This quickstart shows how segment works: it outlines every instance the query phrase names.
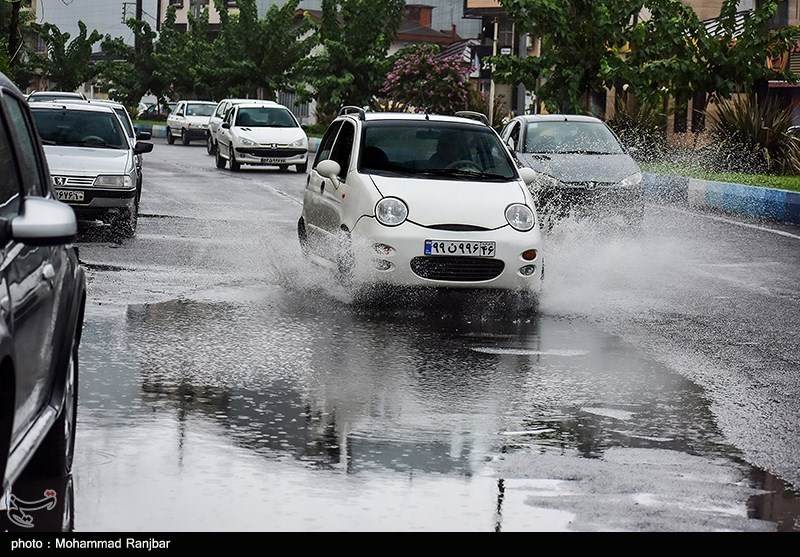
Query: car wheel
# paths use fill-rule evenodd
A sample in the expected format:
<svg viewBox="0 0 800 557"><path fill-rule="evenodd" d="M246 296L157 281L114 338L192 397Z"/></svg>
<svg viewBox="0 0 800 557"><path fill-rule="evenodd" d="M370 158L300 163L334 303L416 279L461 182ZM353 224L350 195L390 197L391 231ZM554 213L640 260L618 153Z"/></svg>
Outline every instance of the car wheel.
<svg viewBox="0 0 800 557"><path fill-rule="evenodd" d="M167 127L166 130L166 134L167 140L170 145L174 144L175 140L175 138L172 134L171 128Z"/></svg>
<svg viewBox="0 0 800 557"><path fill-rule="evenodd" d="M73 337L65 372L64 403L59 416L48 433L31 461L30 468L36 475L45 476L62 476L67 474L71 471L74 454L76 422L78 403L78 339L76 333Z"/></svg>
<svg viewBox="0 0 800 557"><path fill-rule="evenodd" d="M189 137L185 129L181 129L181 141L184 146L188 146L190 143Z"/></svg>
<svg viewBox="0 0 800 557"><path fill-rule="evenodd" d="M229 163L231 171L238 172L241 168L241 164L236 161L234 149L231 146L229 149Z"/></svg>
<svg viewBox="0 0 800 557"><path fill-rule="evenodd" d="M127 239L135 236L138 220L138 204L131 208L122 210L112 218L112 226L118 238Z"/></svg>
<svg viewBox="0 0 800 557"><path fill-rule="evenodd" d="M215 152L215 148L213 139L209 133L207 136L207 153L212 156Z"/></svg>
<svg viewBox="0 0 800 557"><path fill-rule="evenodd" d="M296 165L296 169L298 173L306 173L307 171L307 163L302 163L304 164L300 164Z"/></svg>
<svg viewBox="0 0 800 557"><path fill-rule="evenodd" d="M226 165L226 160L221 156L219 147L218 145L214 152L215 158L216 167L220 169L224 169Z"/></svg>
<svg viewBox="0 0 800 557"><path fill-rule="evenodd" d="M297 228L298 238L301 249L301 251L304 256L308 255L309 250L308 245L307 231L306 230L304 221L302 217L298 221Z"/></svg>

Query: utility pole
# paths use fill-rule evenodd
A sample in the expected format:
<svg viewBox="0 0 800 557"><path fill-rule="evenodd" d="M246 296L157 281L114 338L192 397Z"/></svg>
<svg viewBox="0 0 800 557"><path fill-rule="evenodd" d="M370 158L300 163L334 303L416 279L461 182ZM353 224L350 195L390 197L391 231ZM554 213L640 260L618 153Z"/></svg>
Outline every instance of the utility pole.
<svg viewBox="0 0 800 557"><path fill-rule="evenodd" d="M136 0L135 13L135 18L137 23L140 23L142 21L143 11L143 0ZM134 36L134 48L137 55L141 54L141 48L142 48L139 30L137 29Z"/></svg>

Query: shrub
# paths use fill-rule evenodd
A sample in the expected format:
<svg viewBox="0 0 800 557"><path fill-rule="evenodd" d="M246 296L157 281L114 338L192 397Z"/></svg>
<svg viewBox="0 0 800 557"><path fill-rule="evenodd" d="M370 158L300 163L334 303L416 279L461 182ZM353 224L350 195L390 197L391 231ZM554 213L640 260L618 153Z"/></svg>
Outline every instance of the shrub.
<svg viewBox="0 0 800 557"><path fill-rule="evenodd" d="M665 131L667 123L667 114L658 103L647 103L637 104L627 101L627 96L623 95L619 98L618 107L614 114L614 118L608 121L609 126L615 131L625 146L633 149L633 154L635 158L643 162L652 162L662 158L666 150L666 142Z"/></svg>
<svg viewBox="0 0 800 557"><path fill-rule="evenodd" d="M744 96L721 103L716 113L709 116L712 124L711 135L714 140L713 145L710 149L715 170L723 170L736 172L781 175L792 175L800 173L800 140L793 132L791 110L782 106L777 98L768 96L764 101L755 96Z"/></svg>

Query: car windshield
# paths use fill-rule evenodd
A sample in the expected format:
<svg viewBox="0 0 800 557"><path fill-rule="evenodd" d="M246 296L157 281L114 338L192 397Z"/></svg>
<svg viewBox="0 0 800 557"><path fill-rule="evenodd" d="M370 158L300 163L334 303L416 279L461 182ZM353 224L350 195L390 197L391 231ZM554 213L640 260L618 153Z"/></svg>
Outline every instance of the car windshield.
<svg viewBox="0 0 800 557"><path fill-rule="evenodd" d="M497 134L489 127L426 120L409 122L387 121L367 122L364 126L360 165L363 171L381 174L412 174L435 178L496 181L507 181L517 178L515 167Z"/></svg>
<svg viewBox="0 0 800 557"><path fill-rule="evenodd" d="M290 111L284 108L276 107L240 107L236 120L236 126L257 127L295 128L299 126Z"/></svg>
<svg viewBox="0 0 800 557"><path fill-rule="evenodd" d="M576 153L603 154L623 154L624 150L614 135L603 122L553 121L531 122L527 124L524 148L525 153L567 154Z"/></svg>
<svg viewBox="0 0 800 557"><path fill-rule="evenodd" d="M186 116L211 116L213 113L216 105L212 104L187 103L185 112Z"/></svg>
<svg viewBox="0 0 800 557"><path fill-rule="evenodd" d="M32 109L33 116L40 136L44 145L58 145L85 146L116 149L129 148L129 143L116 114L109 112L74 110Z"/></svg>

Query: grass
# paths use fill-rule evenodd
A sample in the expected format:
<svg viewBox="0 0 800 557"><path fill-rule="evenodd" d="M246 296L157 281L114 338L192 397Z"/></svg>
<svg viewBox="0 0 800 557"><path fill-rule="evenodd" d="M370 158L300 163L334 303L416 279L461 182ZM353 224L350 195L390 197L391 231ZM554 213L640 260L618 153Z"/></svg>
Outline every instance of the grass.
<svg viewBox="0 0 800 557"><path fill-rule="evenodd" d="M747 185L800 192L800 176L784 176L748 174L729 172L711 172L701 166L682 163L640 163L642 171L668 175L674 175L706 180Z"/></svg>

